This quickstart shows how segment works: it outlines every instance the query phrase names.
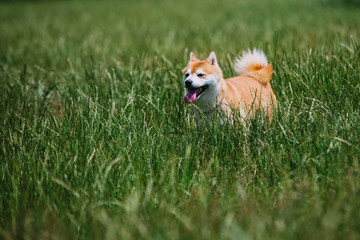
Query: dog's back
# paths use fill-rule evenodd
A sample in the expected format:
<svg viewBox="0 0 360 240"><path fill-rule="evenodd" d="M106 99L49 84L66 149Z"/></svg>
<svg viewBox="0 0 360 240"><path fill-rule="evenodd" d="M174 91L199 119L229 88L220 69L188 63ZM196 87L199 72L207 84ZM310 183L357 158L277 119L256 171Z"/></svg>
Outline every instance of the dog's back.
<svg viewBox="0 0 360 240"><path fill-rule="evenodd" d="M273 70L272 65L267 63L267 60L263 52L255 49L253 52L249 51L244 53L243 56L235 61L234 69L239 75L231 78L225 79L226 86L221 94L226 103L235 109L240 107L243 113L251 117L256 111L261 109L264 110L271 120L274 105L276 104L276 99L270 84L270 80L272 76Z"/></svg>

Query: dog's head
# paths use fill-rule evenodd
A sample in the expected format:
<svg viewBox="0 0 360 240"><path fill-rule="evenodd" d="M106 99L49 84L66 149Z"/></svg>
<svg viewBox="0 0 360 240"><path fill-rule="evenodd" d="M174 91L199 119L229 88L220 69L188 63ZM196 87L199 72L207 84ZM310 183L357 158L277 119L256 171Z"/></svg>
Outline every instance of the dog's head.
<svg viewBox="0 0 360 240"><path fill-rule="evenodd" d="M211 52L209 56L206 60L202 61L197 59L191 51L189 63L183 70L183 78L185 90L186 95L185 95L184 99L186 103L199 102L207 102L215 100L217 95L220 90L220 81L223 79L222 72L219 66L214 52Z"/></svg>

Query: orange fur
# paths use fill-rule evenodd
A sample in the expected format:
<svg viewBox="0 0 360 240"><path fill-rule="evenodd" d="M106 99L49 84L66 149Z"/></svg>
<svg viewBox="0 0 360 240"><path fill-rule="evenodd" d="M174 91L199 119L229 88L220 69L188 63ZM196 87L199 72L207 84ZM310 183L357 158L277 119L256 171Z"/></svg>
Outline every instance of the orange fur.
<svg viewBox="0 0 360 240"><path fill-rule="evenodd" d="M196 70L201 67L206 74L211 74L215 72L222 75L222 74L221 70L210 65L210 62L206 60L202 61L198 60L190 60L187 67L184 68L182 72L184 74L189 68L191 71L192 72L196 72Z"/></svg>
<svg viewBox="0 0 360 240"><path fill-rule="evenodd" d="M251 118L255 112L261 108L267 113L271 119L273 112L273 107L276 102L275 96L271 87L269 83L264 85L255 79L251 77L247 76L237 76L230 78L223 80L224 84L223 85L222 90L218 96L219 99L225 99L228 104L233 108L237 108L242 107Z"/></svg>
<svg viewBox="0 0 360 240"><path fill-rule="evenodd" d="M249 66L248 71L254 74L250 74L250 76L254 78L260 82L260 83L265 84L269 83L272 76L273 70L272 64L271 63L266 66L265 67L257 64L251 65Z"/></svg>

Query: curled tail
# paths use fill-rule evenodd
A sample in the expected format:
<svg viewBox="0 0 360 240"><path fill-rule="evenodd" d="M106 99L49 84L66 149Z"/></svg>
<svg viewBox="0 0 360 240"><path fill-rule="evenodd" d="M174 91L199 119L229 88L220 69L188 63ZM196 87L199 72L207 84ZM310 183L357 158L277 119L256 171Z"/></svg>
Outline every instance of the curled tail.
<svg viewBox="0 0 360 240"><path fill-rule="evenodd" d="M272 63L268 64L267 59L263 51L259 50L255 48L252 53L250 49L246 52L243 52L243 53L242 57L235 60L234 69L239 75L246 75L254 78L260 82L260 83L265 85L269 83L272 76L273 70Z"/></svg>

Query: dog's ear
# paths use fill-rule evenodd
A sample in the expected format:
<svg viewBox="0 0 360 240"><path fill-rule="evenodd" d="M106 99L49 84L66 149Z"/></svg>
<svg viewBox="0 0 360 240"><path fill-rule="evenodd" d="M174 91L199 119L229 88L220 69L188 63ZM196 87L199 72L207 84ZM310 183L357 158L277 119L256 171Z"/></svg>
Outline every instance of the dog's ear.
<svg viewBox="0 0 360 240"><path fill-rule="evenodd" d="M198 60L195 56L193 52L191 52L190 55L190 60L188 61L193 61Z"/></svg>
<svg viewBox="0 0 360 240"><path fill-rule="evenodd" d="M210 63L210 64L215 66L219 66L217 61L216 56L214 51L212 51L207 59Z"/></svg>

